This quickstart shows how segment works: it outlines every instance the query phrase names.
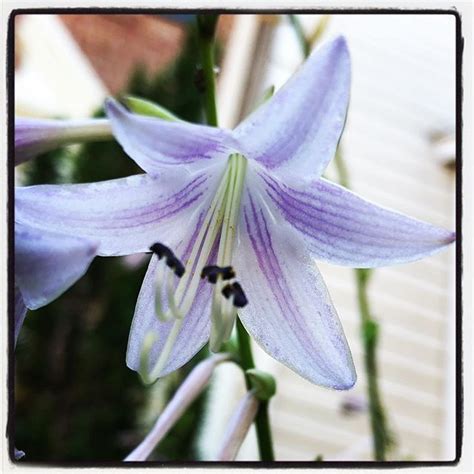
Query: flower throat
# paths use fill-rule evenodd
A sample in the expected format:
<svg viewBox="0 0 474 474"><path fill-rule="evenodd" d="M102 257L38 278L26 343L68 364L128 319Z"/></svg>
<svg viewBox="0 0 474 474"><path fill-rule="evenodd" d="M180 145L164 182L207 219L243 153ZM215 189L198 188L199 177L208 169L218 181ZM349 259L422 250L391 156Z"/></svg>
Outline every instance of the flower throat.
<svg viewBox="0 0 474 474"><path fill-rule="evenodd" d="M245 306L248 302L240 284L235 279L235 273L231 264L247 164L246 158L240 154L231 154L228 159L228 164L212 201L206 214L190 254L184 265L169 248L160 243L156 243L149 248L160 260L157 268L156 277L155 311L158 319L163 322L175 320L155 365L150 369L150 353L157 336L151 332L145 336L141 359L140 375L145 383L153 383L160 375L168 360L185 318L191 308L199 287L200 278L204 278L214 286L211 309L211 332L209 344L210 351L218 352L223 342L229 339L237 314L237 308ZM213 246L219 236L219 244L216 265L207 265ZM180 279L175 287L175 277Z"/></svg>

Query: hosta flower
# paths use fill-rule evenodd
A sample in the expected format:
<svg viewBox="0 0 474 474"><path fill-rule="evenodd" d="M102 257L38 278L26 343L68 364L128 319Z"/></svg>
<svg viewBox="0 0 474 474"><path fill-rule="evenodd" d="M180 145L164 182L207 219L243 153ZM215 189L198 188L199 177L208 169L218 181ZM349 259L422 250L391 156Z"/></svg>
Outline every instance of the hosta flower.
<svg viewBox="0 0 474 474"><path fill-rule="evenodd" d="M345 40L339 38L319 49L278 93L233 130L156 119L132 114L112 99L107 102L106 109L115 136L128 154L147 174L92 184L24 187L16 191L16 222L46 231L99 241L97 255L108 256L154 251L137 302L128 345L127 365L156 379L185 364L210 339L211 349L217 350L230 333L237 313L246 329L267 353L313 383L344 390L355 383L355 373L350 352L335 310L314 259L355 267L372 267L415 260L433 253L453 241L455 234L370 203L347 190L320 177L333 156L343 128L349 98L350 62ZM70 262L66 254L54 261L59 275ZM38 283L18 282L24 298L31 285L41 295Z"/></svg>

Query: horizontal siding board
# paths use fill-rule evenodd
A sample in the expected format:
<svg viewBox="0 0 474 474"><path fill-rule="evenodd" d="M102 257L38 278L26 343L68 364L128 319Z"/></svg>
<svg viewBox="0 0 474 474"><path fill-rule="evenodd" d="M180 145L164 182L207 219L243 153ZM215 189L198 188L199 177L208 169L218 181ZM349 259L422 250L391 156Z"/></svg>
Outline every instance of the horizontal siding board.
<svg viewBox="0 0 474 474"><path fill-rule="evenodd" d="M342 15L331 18L326 38L344 32L351 52L353 75L350 109L342 141L342 149L354 190L367 199L437 225L453 228L453 176L434 157L429 134L437 129L454 129L454 76L451 68L454 58L454 28L439 18L430 19L420 27L415 16L377 16ZM447 324L454 316L449 306L453 288L448 285L452 249L413 263L378 269L373 272L368 291L372 313L380 323L379 357L380 389L398 445L390 454L390 459L440 459L443 441L444 397L446 379L445 368L447 353ZM372 459L368 413L362 413L350 418L341 415L340 406L348 393L316 387L257 350L256 364L274 374L278 381L278 393L269 405L278 460L310 460L320 453L327 459ZM358 383L348 394L365 396L366 386L354 274L353 270L321 262L317 262L344 327L358 374ZM294 34L286 21L277 26L260 84L262 90L270 84L280 87L302 61ZM332 162L324 175L335 180L336 171ZM313 25L308 17L301 17L306 27Z"/></svg>

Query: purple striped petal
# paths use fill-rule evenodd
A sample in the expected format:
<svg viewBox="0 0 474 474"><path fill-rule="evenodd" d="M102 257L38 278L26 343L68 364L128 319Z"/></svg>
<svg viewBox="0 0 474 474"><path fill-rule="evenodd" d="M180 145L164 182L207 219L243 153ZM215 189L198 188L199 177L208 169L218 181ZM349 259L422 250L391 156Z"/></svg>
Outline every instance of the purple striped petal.
<svg viewBox="0 0 474 474"><path fill-rule="evenodd" d="M91 262L96 255L97 243L93 240L75 236L56 233L32 227L15 222L15 282L19 289L25 305L31 309L36 309L47 304L56 298L72 285L85 273Z"/></svg>
<svg viewBox="0 0 474 474"><path fill-rule="evenodd" d="M133 370L140 370L140 361L144 340L147 334L151 332L159 336L151 351L150 361L151 367L156 363L175 321L163 323L158 320L155 313L156 272L159 262L157 257L153 254L138 297L134 316L131 327L127 351L127 366ZM213 286L201 279L198 289L197 294L190 311L185 317L183 325L160 377L164 376L183 366L205 345L209 338L210 332L210 311L211 297ZM188 258L195 241L204 212L194 230L188 242L183 242L176 254L185 262Z"/></svg>
<svg viewBox="0 0 474 474"><path fill-rule="evenodd" d="M241 144L242 153L282 176L290 174L302 176L320 176L333 156L344 125L349 96L350 80L350 60L345 38L339 37L315 51L300 69L271 100L257 110L234 130L235 135Z"/></svg>
<svg viewBox="0 0 474 474"><path fill-rule="evenodd" d="M14 319L14 340L16 346L16 343L26 315L27 309L20 291L16 285L15 287L15 291L14 312L15 310Z"/></svg>
<svg viewBox="0 0 474 474"><path fill-rule="evenodd" d="M143 170L152 175L160 175L168 165L179 165L181 169L199 169L226 157L235 150L235 143L230 131L206 126L182 122L171 122L166 120L138 115L127 111L121 104L109 98L106 103L106 112L111 122L114 135L125 151Z"/></svg>
<svg viewBox="0 0 474 474"><path fill-rule="evenodd" d="M243 198L242 219L234 261L238 275L250 303L238 313L244 326L262 348L271 356L313 383L337 389L348 389L355 383L356 377L350 351L337 315L321 275L307 251L303 239L281 219L275 221L266 204L246 193Z"/></svg>
<svg viewBox="0 0 474 474"><path fill-rule="evenodd" d="M41 229L100 240L98 254L104 256L123 255L148 251L149 247L157 241L162 241L175 248L180 237L179 230L194 222L197 214L196 210L207 204L217 186L217 181L224 163L219 167L206 173L202 172L192 175L183 170L178 173L167 173L166 177L153 178L147 175L135 175L127 178L88 184L58 185L46 185L16 188L16 220Z"/></svg>
<svg viewBox="0 0 474 474"><path fill-rule="evenodd" d="M284 184L268 175L261 173L266 186L267 195L280 211L287 221L302 234L315 258L341 265L360 268L369 268L413 261L432 254L438 251L455 240L454 233L373 204L342 187L323 179L304 184L292 185Z"/></svg>
<svg viewBox="0 0 474 474"><path fill-rule="evenodd" d="M38 119L18 117L15 120L15 166L34 157L42 153L53 150L63 145L88 141L108 139L112 138L110 127L108 120L101 119L71 120Z"/></svg>

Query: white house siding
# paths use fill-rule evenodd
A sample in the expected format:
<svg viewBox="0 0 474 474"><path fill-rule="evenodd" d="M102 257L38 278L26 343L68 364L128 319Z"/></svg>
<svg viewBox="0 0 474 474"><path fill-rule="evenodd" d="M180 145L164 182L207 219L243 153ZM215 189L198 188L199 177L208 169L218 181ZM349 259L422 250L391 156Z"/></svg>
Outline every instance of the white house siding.
<svg viewBox="0 0 474 474"><path fill-rule="evenodd" d="M437 131L453 132L455 127L455 20L453 16L381 15L333 15L323 40L343 33L347 39L352 59L352 83L350 108L342 145L353 188L363 196L380 204L441 226L454 229L454 174L435 160L430 134ZM454 305L453 248L415 263L379 269L373 274L369 291L371 308L381 327L379 361L382 395L397 444L390 457L394 459L436 460L453 458L453 433L444 428L452 424L454 409L452 378ZM341 415L340 405L348 393L332 391L310 384L256 348L258 364L273 373L278 381L278 395L270 402L277 460L313 460L319 453L327 460L371 460L371 443L368 416L362 413L348 418ZM353 270L319 263L322 272L346 332L358 373L358 383L349 393L364 396L365 382ZM280 88L302 60L294 34L288 22L283 20L274 29L266 55L258 55L264 58L262 77L253 80L254 88L248 91L247 111L264 89L273 83ZM243 385L239 377L226 377L222 367L210 404L215 407L214 419L206 433L217 442L227 415L219 419L217 412L232 406ZM239 459L258 459L253 432L240 452ZM309 32L320 17L301 15L301 19ZM213 448L203 440L203 451L211 456ZM329 178L336 178L332 164L326 173ZM251 71L261 70L261 64L254 64Z"/></svg>

